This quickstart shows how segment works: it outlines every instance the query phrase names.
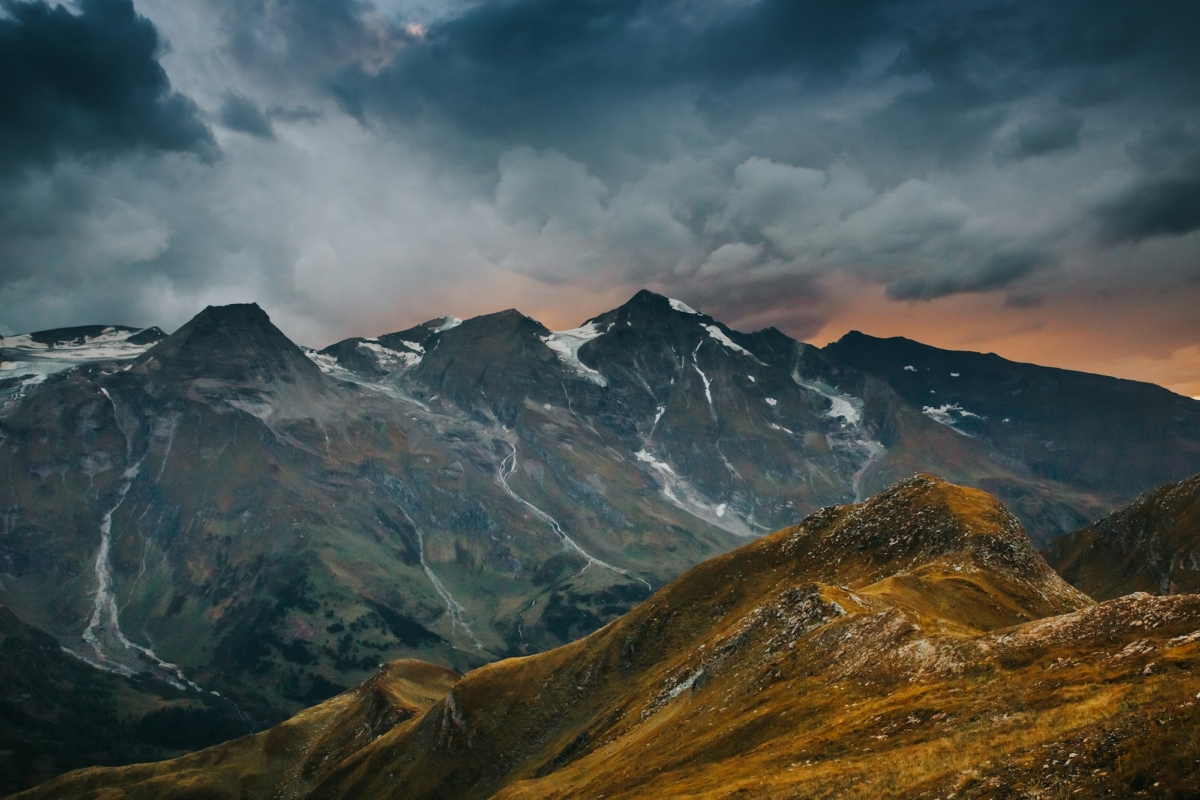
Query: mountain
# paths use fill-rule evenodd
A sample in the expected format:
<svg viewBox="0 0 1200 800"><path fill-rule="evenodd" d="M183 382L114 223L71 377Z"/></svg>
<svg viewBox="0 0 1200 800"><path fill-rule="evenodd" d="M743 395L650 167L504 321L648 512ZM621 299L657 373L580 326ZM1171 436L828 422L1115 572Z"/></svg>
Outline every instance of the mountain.
<svg viewBox="0 0 1200 800"><path fill-rule="evenodd" d="M818 797L1191 796L1200 789L1196 741L1200 597L1135 595L1097 605L1061 580L1037 554L1015 518L984 492L917 475L858 505L829 507L792 526L697 566L617 621L575 643L538 655L503 661L473 670L413 717L351 734L372 681L267 733L165 763L71 773L19 797L232 798L252 794L306 798ZM269 744L278 755L269 765L259 756ZM382 669L375 683L411 665Z"/></svg>
<svg viewBox="0 0 1200 800"><path fill-rule="evenodd" d="M927 417L983 442L999 457L1018 461L1039 476L1126 502L1143 491L1200 471L1200 402L1145 383L1009 361L994 354L942 350L899 337L882 339L852 332L821 350L831 360L882 380Z"/></svg>
<svg viewBox="0 0 1200 800"><path fill-rule="evenodd" d="M800 514L834 502L859 499L921 469L996 492L1009 502L1041 542L1086 523L1112 507L1108 495L1048 476L943 422L923 414L885 382L771 329L751 334L740 333L677 301L643 290L622 306L568 331L554 332L514 310L486 316L432 334L433 323L422 326L419 343L411 332L379 337L378 341L348 340L321 351L328 366L360 380L387 383L416 398L512 428L520 440L546 453L557 446L544 427L546 412L562 413L584 430L569 430L570 439L587 438L592 449L632 453L648 466L665 499L693 516L739 536L762 532L793 522Z"/></svg>
<svg viewBox="0 0 1200 800"><path fill-rule="evenodd" d="M1046 558L1065 579L1095 597L1107 599L1138 591L1161 595L1200 592L1200 474L1189 479L1166 485L1139 497L1133 502L1092 525L1055 540L1043 551Z"/></svg>
<svg viewBox="0 0 1200 800"><path fill-rule="evenodd" d="M931 415L886 379L772 330L741 333L678 301L642 291L621 306L567 331L553 331L514 309L467 320L444 316L393 334L345 340L319 351L297 347L253 304L208 308L168 337L116 327L43 337L9 337L0 348L8 379L0 384L0 599L22 623L45 632L80 659L123 678L159 681L168 689L222 700L256 732L368 679L384 661L418 658L462 673L502 658L535 654L572 642L616 620L687 569L826 507L864 499L919 471L990 490L1008 505L1039 544L1089 523L1146 487L1137 471L1112 491L1071 473L1059 476ZM1186 464L1191 440L1148 436L1169 464ZM1032 437L1042 421L1018 421Z"/></svg>

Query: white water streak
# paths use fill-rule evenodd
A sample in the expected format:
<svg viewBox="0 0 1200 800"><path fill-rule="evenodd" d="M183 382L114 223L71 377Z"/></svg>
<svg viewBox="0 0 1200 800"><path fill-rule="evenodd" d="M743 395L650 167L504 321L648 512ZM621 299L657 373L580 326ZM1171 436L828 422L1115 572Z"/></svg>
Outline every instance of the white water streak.
<svg viewBox="0 0 1200 800"><path fill-rule="evenodd" d="M867 449L869 454L867 458L853 476L852 483L856 503L864 500L862 488L862 484L867 472L887 451L880 442L864 440L863 444Z"/></svg>
<svg viewBox="0 0 1200 800"><path fill-rule="evenodd" d="M503 440L510 447L512 452L502 460L497 473L500 485L512 499L525 506L537 517L548 524L563 544L564 549L574 552L587 562L579 574L581 574L593 565L636 579L652 591L651 585L640 577L630 574L628 570L613 566L589 554L564 531L555 518L516 493L509 485L507 479L516 470L517 460L517 448L511 441Z"/></svg>
<svg viewBox="0 0 1200 800"><path fill-rule="evenodd" d="M121 506L140 471L145 455L123 473L115 504L102 516L100 527L101 539L94 566L96 586L91 617L82 637L96 655L95 665L103 669L125 675L131 675L145 670L146 662L160 671L159 677L180 689L189 688L202 692L200 687L186 678L178 666L160 659L151 648L141 646L129 640L122 632L119 621L119 611L112 578L110 553L111 549L113 516ZM115 416L117 409L114 398L103 388L102 392L113 405ZM132 449L132 441L127 431L122 430L127 440L127 447ZM132 655L134 667L124 663Z"/></svg>
<svg viewBox="0 0 1200 800"><path fill-rule="evenodd" d="M483 643L476 637L467 621L467 613L465 607L460 603L456 599L436 575L426 561L423 532L403 507L393 499L393 503L416 533L418 539L420 564L427 577L437 593L446 605L453 629L461 628L477 650L485 650Z"/></svg>
<svg viewBox="0 0 1200 800"><path fill-rule="evenodd" d="M694 370L699 374L703 382L706 397L710 410L715 418L715 408L713 405L713 401L710 387L711 383L703 371L701 370L696 362L696 356L700 347L703 343L702 339L693 352L692 356L693 366Z"/></svg>

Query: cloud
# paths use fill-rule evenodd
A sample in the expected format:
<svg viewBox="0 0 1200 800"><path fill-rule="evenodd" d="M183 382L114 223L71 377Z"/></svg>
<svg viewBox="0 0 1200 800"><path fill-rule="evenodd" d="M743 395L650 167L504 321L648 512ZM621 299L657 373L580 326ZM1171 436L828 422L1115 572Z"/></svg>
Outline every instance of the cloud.
<svg viewBox="0 0 1200 800"><path fill-rule="evenodd" d="M192 101L173 90L158 60L162 45L152 23L135 13L131 0L80 0L78 13L43 2L2 1L0 20L0 171L9 173L31 167L48 165L61 156L111 156L132 151L191 152L210 159L217 154L215 142Z"/></svg>
<svg viewBox="0 0 1200 800"><path fill-rule="evenodd" d="M225 98L219 113L220 122L231 130L240 132L263 139L275 139L275 133L270 118L251 100L241 95L231 92L226 94Z"/></svg>
<svg viewBox="0 0 1200 800"><path fill-rule="evenodd" d="M1059 110L1038 117L1020 125L996 148L995 155L997 162L1003 163L1045 156L1062 151L1078 149L1084 119L1077 114L1063 110Z"/></svg>
<svg viewBox="0 0 1200 800"><path fill-rule="evenodd" d="M124 48L164 74L139 96L149 108L178 96L202 134L178 155L166 154L144 132L115 147L97 136L49 131L33 177L0 189L0 305L11 328L104 319L173 323L203 302L258 298L317 344L327 335L380 330L448 311L448 299L484 295L472 309L488 308L495 285L531 287L538 298L599 298L647 284L734 318L810 332L857 296L902 308L994 301L997 314L1038 315L1099 278L1116 293L1152 275L1162 291L1195 277L1196 251L1189 197L1200 114L1200 58L1185 32L1197 12L1162 0L1133 5L1105 0L1029 4L1008 0L815 3L804 0L380 0L137 0L156 28L119 3L92 0L75 13L29 3L13 5L109 32L96 9L124 8L124 28L154 34L153 47ZM211 120L223 157L206 165L187 154L216 148L201 120ZM97 62L89 73L114 81L129 72ZM1111 243L1141 241L1136 265Z"/></svg>
<svg viewBox="0 0 1200 800"><path fill-rule="evenodd" d="M1138 182L1112 200L1100 205L1096 210L1104 241L1110 244L1135 243L1152 237L1181 236L1200 229L1200 168L1188 174L1148 178Z"/></svg>
<svg viewBox="0 0 1200 800"><path fill-rule="evenodd" d="M930 300L955 294L987 292L1007 287L1017 281L1053 264L1055 259L1049 254L1030 249L997 252L986 256L978 262L953 271L908 276L896 279L887 285L887 295L894 300ZM1029 307L1038 303L1028 294L1010 294L1005 302L1014 307Z"/></svg>
<svg viewBox="0 0 1200 800"><path fill-rule="evenodd" d="M1137 171L1136 176L1111 197L1095 205L1094 214L1099 224L1101 240L1106 244L1136 243L1150 238L1182 236L1200 229L1200 133L1178 120L1158 122L1145 129L1125 150Z"/></svg>

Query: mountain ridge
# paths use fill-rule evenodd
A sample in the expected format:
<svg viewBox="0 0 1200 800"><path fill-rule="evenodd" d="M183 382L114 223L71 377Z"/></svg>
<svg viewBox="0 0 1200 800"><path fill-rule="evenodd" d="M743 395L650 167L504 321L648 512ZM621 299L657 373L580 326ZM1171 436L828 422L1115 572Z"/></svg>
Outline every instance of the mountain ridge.
<svg viewBox="0 0 1200 800"><path fill-rule="evenodd" d="M698 565L619 620L583 639L542 654L493 663L466 674L422 712L343 752L340 762L328 765L295 797L528 798L683 796L705 797L854 796L973 797L1129 793L1159 782L1163 792L1187 793L1200 786L1194 740L1171 734L1200 719L1193 697L1200 684L1193 667L1200 652L1200 598L1131 596L1098 605L1063 582L1038 555L1012 515L985 493L917 475L858 505L827 508L794 525ZM252 761L257 744L245 739L172 762L121 769L76 771L19 797L73 798L111 790L129 798L236 797L241 782L270 776ZM312 752L308 733L289 738L276 728L286 767ZM912 576L943 588L943 603L929 601L938 593L896 584ZM305 713L331 720L354 693Z"/></svg>
<svg viewBox="0 0 1200 800"><path fill-rule="evenodd" d="M647 293L572 330L555 332L515 310L466 321L444 317L396 334L345 341L320 351L297 348L254 306L210 310L154 347L126 343L127 332L59 353L46 371L0 384L0 483L8 497L0 531L0 599L22 619L100 666L222 694L258 731L368 678L380 662L412 657L464 672L488 662L550 650L601 629L694 565L824 508L864 499L917 472L992 491L1015 513L1038 543L1091 521L1117 505L1117 494L1042 474L983 436L969 436L907 400L890 382L777 332L744 334L672 300ZM931 613L961 594L936 571L891 580L888 591L910 603L927 594ZM972 612L999 620L1013 609L985 601ZM1187 442L1152 441L1186 462ZM1076 446L1067 440L1062 458L1080 460ZM1039 386L1036 370L1021 378Z"/></svg>

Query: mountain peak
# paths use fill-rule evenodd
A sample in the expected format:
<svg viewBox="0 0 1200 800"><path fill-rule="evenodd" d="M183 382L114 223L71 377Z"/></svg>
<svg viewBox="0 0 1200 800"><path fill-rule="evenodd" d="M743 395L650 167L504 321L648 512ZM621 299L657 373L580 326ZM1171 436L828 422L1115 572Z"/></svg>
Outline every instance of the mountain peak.
<svg viewBox="0 0 1200 800"><path fill-rule="evenodd" d="M209 319L228 324L240 320L249 321L254 320L260 323L270 323L270 318L257 303L250 303L230 304L218 306L208 305L193 320Z"/></svg>
<svg viewBox="0 0 1200 800"><path fill-rule="evenodd" d="M630 325L649 322L654 323L685 317L693 321L712 320L708 316L696 310L680 300L671 298L644 289L639 291L622 305L587 321L601 324Z"/></svg>
<svg viewBox="0 0 1200 800"><path fill-rule="evenodd" d="M313 387L319 386L323 378L315 364L271 322L269 316L255 303L207 307L181 328L149 350L134 363L133 371L144 374L165 374L177 380L216 382L243 388L261 389L273 384L289 384L306 383Z"/></svg>
<svg viewBox="0 0 1200 800"><path fill-rule="evenodd" d="M475 335L481 331L496 331L507 330L538 335L549 333L549 330L543 324L514 308L475 317L464 321L448 330L454 330L456 335Z"/></svg>

